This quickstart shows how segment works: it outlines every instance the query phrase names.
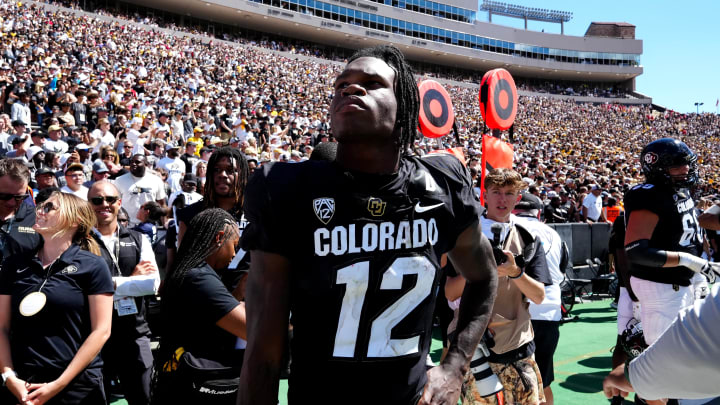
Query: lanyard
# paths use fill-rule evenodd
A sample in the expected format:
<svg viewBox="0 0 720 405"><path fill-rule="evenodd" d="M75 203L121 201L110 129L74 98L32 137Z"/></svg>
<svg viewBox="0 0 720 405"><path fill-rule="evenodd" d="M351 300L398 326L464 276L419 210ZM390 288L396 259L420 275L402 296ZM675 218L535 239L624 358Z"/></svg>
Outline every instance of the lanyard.
<svg viewBox="0 0 720 405"><path fill-rule="evenodd" d="M115 240L111 240L111 242L114 242L112 247L107 245L105 237L96 229L94 230L100 238L108 253L110 257L113 264L113 271L116 276L123 276L120 270L119 263L120 238L119 233L120 227L119 223L115 232L113 236L115 236Z"/></svg>
<svg viewBox="0 0 720 405"><path fill-rule="evenodd" d="M4 253L4 249L7 242L7 238L10 237L10 232L12 229L13 224L15 219L15 215L13 215L13 216L7 223L0 226L1 235L0 240L0 257L2 257ZM5 225L7 225L7 229L5 229Z"/></svg>

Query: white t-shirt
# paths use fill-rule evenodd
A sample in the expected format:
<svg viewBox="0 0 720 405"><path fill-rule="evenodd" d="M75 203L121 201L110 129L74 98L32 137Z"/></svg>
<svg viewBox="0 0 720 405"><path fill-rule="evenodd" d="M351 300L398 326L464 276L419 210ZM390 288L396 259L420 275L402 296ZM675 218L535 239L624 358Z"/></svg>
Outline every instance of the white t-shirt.
<svg viewBox="0 0 720 405"><path fill-rule="evenodd" d="M89 199L87 197L89 189L86 187L81 185L79 189L76 192L71 189L66 185L61 188L61 192L65 193L72 194L86 201Z"/></svg>
<svg viewBox="0 0 720 405"><path fill-rule="evenodd" d="M116 139L114 135L109 131L104 134L100 130L96 129L90 134L96 134L92 137L99 140L99 141L94 148L92 153L98 153L103 146L110 146L114 148Z"/></svg>
<svg viewBox="0 0 720 405"><path fill-rule="evenodd" d="M133 146L132 155L139 154L146 154L143 146L145 142L145 138L140 138L140 132L134 129L129 129L127 132L127 140L132 142Z"/></svg>
<svg viewBox="0 0 720 405"><path fill-rule="evenodd" d="M203 196L195 191L189 193L181 191L177 191L172 193L168 199L168 206L172 206L173 202L179 195L183 194L185 199L185 207L201 200L202 200Z"/></svg>
<svg viewBox="0 0 720 405"><path fill-rule="evenodd" d="M165 200L166 196L164 183L160 177L146 172L144 177L140 178L133 176L132 173L127 173L115 179L115 184L120 192L122 200L122 207L128 211L130 224L136 225L140 222L136 217L141 206L146 202L153 201Z"/></svg>
<svg viewBox="0 0 720 405"><path fill-rule="evenodd" d="M602 200L601 196L596 196L591 193L583 198L583 206L587 208L587 217L593 221L597 221L601 215L602 207Z"/></svg>
<svg viewBox="0 0 720 405"><path fill-rule="evenodd" d="M59 140L55 141L51 139L47 139L43 146L43 149L48 152L62 153L66 153L68 150L68 145L65 141Z"/></svg>
<svg viewBox="0 0 720 405"><path fill-rule="evenodd" d="M545 287L545 298L541 304L534 304L531 300L529 308L531 319L541 320L558 321L562 320L561 305L561 293L560 284L564 278L560 268L560 262L562 258L562 240L557 232L548 226L535 219L515 216L516 223L524 227L534 236L538 238L541 242L546 255L546 260L548 268L553 284Z"/></svg>
<svg viewBox="0 0 720 405"><path fill-rule="evenodd" d="M160 159L156 165L156 168L160 168L164 169L168 171L168 175L167 182L170 186L171 192L172 193L183 190L180 183L185 173L185 163L179 158L174 159L167 157L164 158Z"/></svg>

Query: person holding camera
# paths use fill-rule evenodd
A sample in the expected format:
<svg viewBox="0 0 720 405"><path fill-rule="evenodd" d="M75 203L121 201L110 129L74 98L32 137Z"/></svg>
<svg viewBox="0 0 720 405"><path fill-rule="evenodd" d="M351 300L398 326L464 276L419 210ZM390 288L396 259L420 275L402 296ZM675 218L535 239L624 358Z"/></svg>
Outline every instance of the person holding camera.
<svg viewBox="0 0 720 405"><path fill-rule="evenodd" d="M485 177L485 199L486 211L481 218L482 231L491 242L497 264L498 276L497 296L492 312L492 316L488 329L494 344L487 337L485 341L489 350L488 362L492 371L502 383L506 403L537 405L545 401L540 373L534 358L535 344L529 309L529 301L540 305L545 297L545 286L552 284L542 243L527 229L519 224L512 212L521 198L520 191L526 186L519 173L509 169L500 168L491 170ZM474 374L468 373L463 385L462 396L464 405L497 404L496 396L482 396L488 394L478 391ZM462 276L447 280L446 293L448 300L453 301L461 296L464 286Z"/></svg>

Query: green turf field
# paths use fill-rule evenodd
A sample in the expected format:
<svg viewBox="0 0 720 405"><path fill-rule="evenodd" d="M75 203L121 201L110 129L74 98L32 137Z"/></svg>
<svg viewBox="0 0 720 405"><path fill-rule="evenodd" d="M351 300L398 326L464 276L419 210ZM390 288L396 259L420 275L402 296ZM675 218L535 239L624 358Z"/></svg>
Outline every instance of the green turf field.
<svg viewBox="0 0 720 405"><path fill-rule="evenodd" d="M554 357L555 365L555 380L552 384L556 405L580 405L609 404L602 393L602 380L609 370L611 363L611 350L616 338L616 312L609 307L610 300L588 301L574 306L572 313L579 316L577 320L563 324L560 328L560 340ZM433 360L438 361L442 350L441 341L436 339L432 343L431 354ZM279 405L286 405L287 381L283 379L280 383ZM116 400L112 405L126 405L125 400ZM624 404L631 404L628 400Z"/></svg>

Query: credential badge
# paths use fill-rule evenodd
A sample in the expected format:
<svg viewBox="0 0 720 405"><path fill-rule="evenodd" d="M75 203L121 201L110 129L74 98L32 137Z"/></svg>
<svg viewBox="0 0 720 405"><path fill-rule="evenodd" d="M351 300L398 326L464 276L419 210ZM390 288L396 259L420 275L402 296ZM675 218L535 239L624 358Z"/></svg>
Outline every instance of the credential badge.
<svg viewBox="0 0 720 405"><path fill-rule="evenodd" d="M335 202L333 198L317 198L313 200L313 205L314 211L317 217L323 224L327 225L333 217L335 209Z"/></svg>

